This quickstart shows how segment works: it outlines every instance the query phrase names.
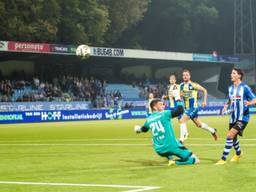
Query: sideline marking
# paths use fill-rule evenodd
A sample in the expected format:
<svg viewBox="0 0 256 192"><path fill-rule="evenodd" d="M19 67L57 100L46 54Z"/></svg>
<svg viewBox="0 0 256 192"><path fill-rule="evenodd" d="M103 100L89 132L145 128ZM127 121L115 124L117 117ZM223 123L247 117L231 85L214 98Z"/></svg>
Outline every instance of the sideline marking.
<svg viewBox="0 0 256 192"><path fill-rule="evenodd" d="M132 190L126 190L122 192L138 192L147 191L155 189L159 189L161 187L155 186L139 186L121 185L114 185L96 184L82 184L64 183L57 183L33 182L24 182L6 181L0 181L0 184L5 184L22 185L35 185L52 186L61 186L86 187L100 187L117 188L127 188Z"/></svg>
<svg viewBox="0 0 256 192"><path fill-rule="evenodd" d="M32 142L40 142L51 141L60 142L77 141L144 141L151 140L151 138L119 138L121 139L115 138L111 138L113 139L108 138L105 138L101 139L48 139L42 140L38 139L30 140L21 140L23 139L17 140L7 140L8 143L23 142L21 143ZM208 138L190 138L187 140L199 140L197 141L211 140ZM245 139L240 139L240 141L256 141L256 138L243 138ZM218 138L218 140L225 140L225 138ZM4 141L0 141L0 142L0 143Z"/></svg>

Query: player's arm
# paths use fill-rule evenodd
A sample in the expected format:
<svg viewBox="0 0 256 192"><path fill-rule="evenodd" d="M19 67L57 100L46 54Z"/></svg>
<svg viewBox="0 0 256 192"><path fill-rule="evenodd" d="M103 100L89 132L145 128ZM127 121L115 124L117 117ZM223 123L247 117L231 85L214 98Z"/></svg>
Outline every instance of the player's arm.
<svg viewBox="0 0 256 192"><path fill-rule="evenodd" d="M227 110L231 102L230 99L224 104L224 106L222 110L222 115L227 113Z"/></svg>
<svg viewBox="0 0 256 192"><path fill-rule="evenodd" d="M179 116L183 114L184 113L184 109L181 101L178 101L177 103L177 107L173 110L171 112L171 117L174 118Z"/></svg>
<svg viewBox="0 0 256 192"><path fill-rule="evenodd" d="M142 126L138 125L133 126L135 127L134 128L135 133L147 132L149 129L149 128L146 123Z"/></svg>
<svg viewBox="0 0 256 192"><path fill-rule="evenodd" d="M254 98L254 99L250 101L246 101L245 104L247 106L256 105L256 98Z"/></svg>
<svg viewBox="0 0 256 192"><path fill-rule="evenodd" d="M246 107L247 106L256 105L256 98L255 94L254 94L249 86L246 86L245 89L245 95L248 100L246 101L245 102Z"/></svg>
<svg viewBox="0 0 256 192"><path fill-rule="evenodd" d="M203 104L202 102L202 107L205 107L207 104L207 100L208 94L207 90L203 87L201 85L197 84L197 86L196 84L197 90L202 91L204 95Z"/></svg>

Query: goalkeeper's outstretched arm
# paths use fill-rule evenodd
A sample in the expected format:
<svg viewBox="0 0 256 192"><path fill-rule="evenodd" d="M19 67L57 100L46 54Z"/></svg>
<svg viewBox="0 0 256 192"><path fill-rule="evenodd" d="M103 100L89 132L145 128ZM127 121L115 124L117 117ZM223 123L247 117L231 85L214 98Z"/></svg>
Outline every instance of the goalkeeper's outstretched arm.
<svg viewBox="0 0 256 192"><path fill-rule="evenodd" d="M137 133L146 132L150 129L146 128L148 127L136 125L134 127L134 131Z"/></svg>
<svg viewBox="0 0 256 192"><path fill-rule="evenodd" d="M179 116L183 114L184 113L184 109L182 105L178 105L176 109L171 111L171 117L174 118Z"/></svg>

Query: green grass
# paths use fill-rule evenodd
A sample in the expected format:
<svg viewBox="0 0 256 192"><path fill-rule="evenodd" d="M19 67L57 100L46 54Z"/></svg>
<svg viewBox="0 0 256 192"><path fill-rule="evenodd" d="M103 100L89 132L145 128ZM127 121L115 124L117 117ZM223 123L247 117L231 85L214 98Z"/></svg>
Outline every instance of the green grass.
<svg viewBox="0 0 256 192"><path fill-rule="evenodd" d="M227 131L228 117L202 117L201 119L209 125L218 129L219 134L222 139L216 142L212 138L210 134L195 127L191 122L188 124L190 136L186 144L201 160L201 164L189 166L179 166L167 167L167 161L154 153L151 144L150 133L135 135L133 129L134 124L142 124L143 120L90 121L84 122L78 122L0 125L0 181L42 182L61 183L94 184L103 184L141 186L159 186L160 189L152 190L158 192L175 191L255 191L255 187L256 171L255 167L256 139L256 130L254 126L256 125L256 116L252 116L251 121L245 131L243 140L241 138L241 147L244 152L244 158L238 163L229 163L223 166L215 166L214 163L219 159L223 149L225 135ZM12 184L0 184L0 192L11 192L15 191L20 192L77 192L88 191L105 192L112 191L116 192L132 190L133 189L126 188L59 186L16 185ZM177 120L174 120L177 134L178 128ZM208 147L204 144L213 144Z"/></svg>

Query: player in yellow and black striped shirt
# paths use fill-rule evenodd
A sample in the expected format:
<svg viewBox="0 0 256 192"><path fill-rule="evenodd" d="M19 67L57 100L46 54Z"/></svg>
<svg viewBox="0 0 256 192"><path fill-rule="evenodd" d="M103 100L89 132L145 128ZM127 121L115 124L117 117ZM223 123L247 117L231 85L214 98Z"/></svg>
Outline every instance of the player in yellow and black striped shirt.
<svg viewBox="0 0 256 192"><path fill-rule="evenodd" d="M198 117L198 104L197 99L198 91L202 91L204 95L204 99L201 107L205 107L207 104L207 91L205 88L198 84L190 80L191 76L190 75L190 71L185 69L182 74L183 81L180 85L181 96L183 97L185 112L180 120L181 123L185 123L190 119L194 122L196 126L205 130L211 133L215 140L217 140L218 136L217 137L216 129L210 127L205 123L201 122Z"/></svg>

